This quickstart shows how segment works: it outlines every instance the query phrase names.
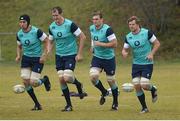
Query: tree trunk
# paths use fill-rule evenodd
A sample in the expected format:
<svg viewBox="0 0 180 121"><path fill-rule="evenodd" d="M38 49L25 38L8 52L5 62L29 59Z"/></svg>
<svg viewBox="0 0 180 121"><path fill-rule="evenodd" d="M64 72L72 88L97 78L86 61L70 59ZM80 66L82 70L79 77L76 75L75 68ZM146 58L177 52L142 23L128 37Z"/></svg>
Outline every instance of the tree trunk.
<svg viewBox="0 0 180 121"><path fill-rule="evenodd" d="M176 5L180 6L180 0L176 0Z"/></svg>

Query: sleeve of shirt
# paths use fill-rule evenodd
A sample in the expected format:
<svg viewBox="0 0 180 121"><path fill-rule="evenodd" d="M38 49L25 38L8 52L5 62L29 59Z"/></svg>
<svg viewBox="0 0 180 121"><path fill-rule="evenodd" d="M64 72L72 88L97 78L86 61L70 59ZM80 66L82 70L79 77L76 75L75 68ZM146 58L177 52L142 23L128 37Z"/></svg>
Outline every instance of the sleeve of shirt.
<svg viewBox="0 0 180 121"><path fill-rule="evenodd" d="M47 36L46 34L39 29L38 29L37 33L37 37L42 41L44 41Z"/></svg>
<svg viewBox="0 0 180 121"><path fill-rule="evenodd" d="M19 38L17 34L16 33L16 38L18 46L19 45L21 45L20 39Z"/></svg>
<svg viewBox="0 0 180 121"><path fill-rule="evenodd" d="M111 41L115 39L116 39L116 37L112 29L110 28L108 28L106 32L106 37L107 37L109 41Z"/></svg>
<svg viewBox="0 0 180 121"><path fill-rule="evenodd" d="M79 36L82 31L80 29L75 23L72 23L71 26L71 31L75 36Z"/></svg>
<svg viewBox="0 0 180 121"><path fill-rule="evenodd" d="M148 31L148 40L152 43L157 39L155 35L154 35L152 31Z"/></svg>
<svg viewBox="0 0 180 121"><path fill-rule="evenodd" d="M49 40L53 40L53 35L49 27Z"/></svg>
<svg viewBox="0 0 180 121"><path fill-rule="evenodd" d="M127 49L128 47L129 49L129 43L127 42L127 38L125 36L124 42L124 46L123 47Z"/></svg>

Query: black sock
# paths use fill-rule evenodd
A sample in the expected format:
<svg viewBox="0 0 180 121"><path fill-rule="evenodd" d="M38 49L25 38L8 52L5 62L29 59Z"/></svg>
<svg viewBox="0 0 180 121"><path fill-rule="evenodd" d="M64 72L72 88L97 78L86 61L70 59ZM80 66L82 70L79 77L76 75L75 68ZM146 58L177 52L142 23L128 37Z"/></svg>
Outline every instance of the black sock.
<svg viewBox="0 0 180 121"><path fill-rule="evenodd" d="M35 94L33 88L32 88L27 91L30 96L34 102L36 106L40 106L40 104L37 99Z"/></svg>
<svg viewBox="0 0 180 121"><path fill-rule="evenodd" d="M63 93L67 104L68 106L72 106L70 98L69 90L68 87L67 88L62 90Z"/></svg>
<svg viewBox="0 0 180 121"><path fill-rule="evenodd" d="M118 88L114 89L113 90L111 89L112 90L113 100L113 104L118 104Z"/></svg>
<svg viewBox="0 0 180 121"><path fill-rule="evenodd" d="M152 96L156 90L154 86L152 86L151 91L150 89Z"/></svg>
<svg viewBox="0 0 180 121"><path fill-rule="evenodd" d="M99 81L95 86L97 88L101 91L102 95L104 95L108 92L107 91L102 84L100 80Z"/></svg>
<svg viewBox="0 0 180 121"><path fill-rule="evenodd" d="M82 94L83 93L82 89L81 85L82 86L80 82L75 78L74 82L72 83L76 85L77 89L79 94Z"/></svg>
<svg viewBox="0 0 180 121"><path fill-rule="evenodd" d="M147 108L145 100L145 96L143 92L143 94L139 96L137 96L140 102L143 109L146 108Z"/></svg>

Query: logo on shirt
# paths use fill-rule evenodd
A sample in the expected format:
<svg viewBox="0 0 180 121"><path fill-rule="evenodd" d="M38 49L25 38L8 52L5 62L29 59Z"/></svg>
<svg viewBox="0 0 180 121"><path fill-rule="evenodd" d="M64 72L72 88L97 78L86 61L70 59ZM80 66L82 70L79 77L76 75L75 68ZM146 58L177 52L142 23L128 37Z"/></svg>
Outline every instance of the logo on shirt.
<svg viewBox="0 0 180 121"><path fill-rule="evenodd" d="M129 39L132 39L132 37L129 37Z"/></svg>
<svg viewBox="0 0 180 121"><path fill-rule="evenodd" d="M24 44L26 45L24 46L28 46L30 44L30 40L25 40Z"/></svg>
<svg viewBox="0 0 180 121"><path fill-rule="evenodd" d="M139 46L140 44L140 42L139 41L135 41L134 44L135 46Z"/></svg>
<svg viewBox="0 0 180 121"><path fill-rule="evenodd" d="M20 34L19 37L22 38L23 36L23 34Z"/></svg>
<svg viewBox="0 0 180 121"><path fill-rule="evenodd" d="M94 40L97 41L98 40L98 36L94 36Z"/></svg>
<svg viewBox="0 0 180 121"><path fill-rule="evenodd" d="M62 33L60 32L58 32L57 35L58 37L62 37Z"/></svg>

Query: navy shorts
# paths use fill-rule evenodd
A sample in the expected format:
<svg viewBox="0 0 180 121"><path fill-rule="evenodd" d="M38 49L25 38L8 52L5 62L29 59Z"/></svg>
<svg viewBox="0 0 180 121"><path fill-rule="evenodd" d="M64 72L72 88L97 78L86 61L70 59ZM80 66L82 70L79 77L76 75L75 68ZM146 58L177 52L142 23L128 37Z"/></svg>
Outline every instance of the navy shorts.
<svg viewBox="0 0 180 121"><path fill-rule="evenodd" d="M132 66L132 78L139 77L143 77L149 79L151 79L152 74L153 70L153 64L142 65L134 64Z"/></svg>
<svg viewBox="0 0 180 121"><path fill-rule="evenodd" d="M30 69L34 72L41 73L43 68L44 64L43 64L39 62L40 58L41 57L30 57L23 55L22 58L21 64L21 68L32 68Z"/></svg>
<svg viewBox="0 0 180 121"><path fill-rule="evenodd" d="M106 74L111 76L114 75L115 75L115 71L116 67L115 57L111 59L103 59L93 56L91 63L91 67L97 67L103 69L106 73Z"/></svg>
<svg viewBox="0 0 180 121"><path fill-rule="evenodd" d="M76 60L75 59L76 55L62 56L56 55L56 69L57 71L62 70L69 69L73 71L75 68Z"/></svg>

